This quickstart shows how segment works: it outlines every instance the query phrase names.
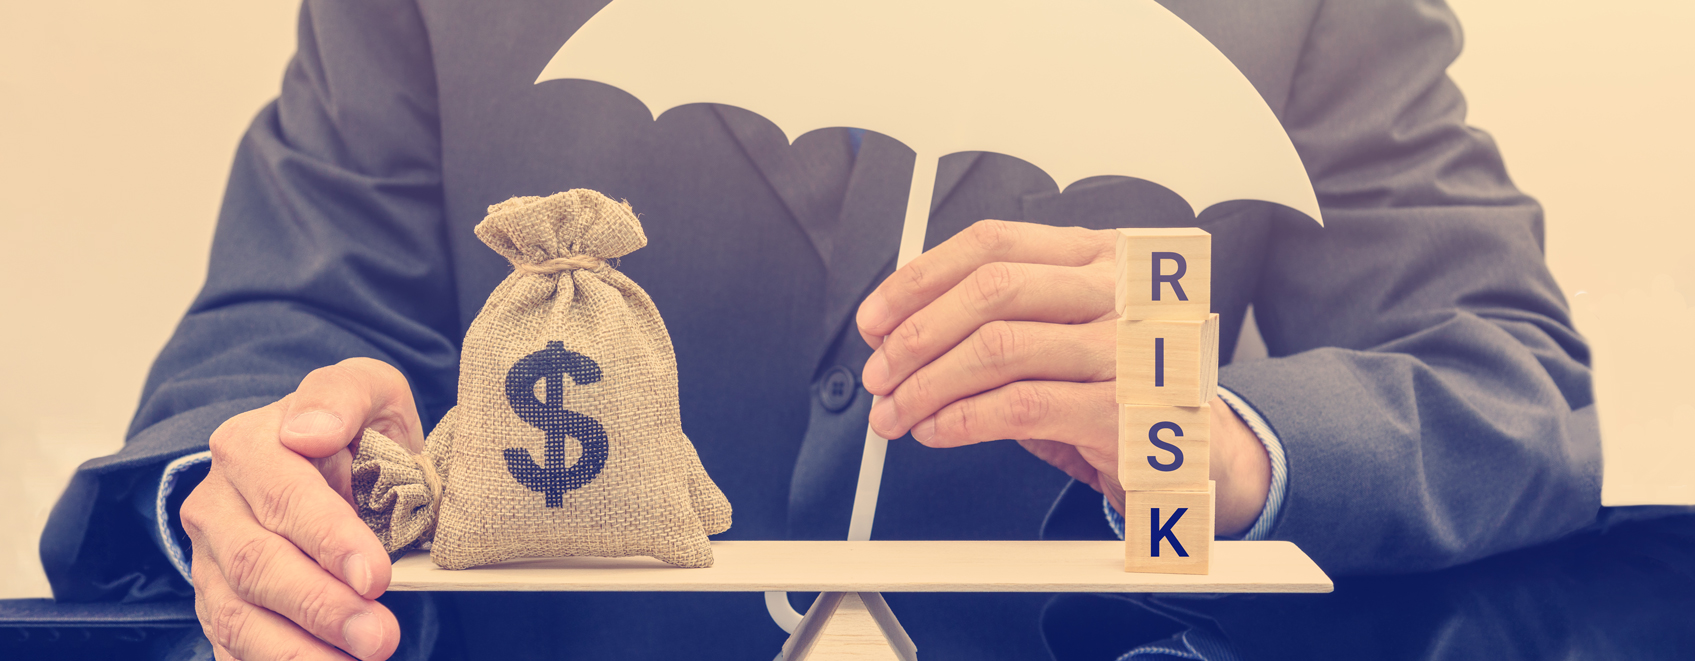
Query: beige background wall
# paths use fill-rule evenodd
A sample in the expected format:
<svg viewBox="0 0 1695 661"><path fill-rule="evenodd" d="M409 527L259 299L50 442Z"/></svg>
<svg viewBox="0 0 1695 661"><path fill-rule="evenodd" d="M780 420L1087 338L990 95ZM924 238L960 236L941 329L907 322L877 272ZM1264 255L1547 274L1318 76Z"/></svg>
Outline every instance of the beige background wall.
<svg viewBox="0 0 1695 661"><path fill-rule="evenodd" d="M1695 4L1665 0L1636 3L1504 0L1450 0L1467 31L1467 51L1451 70L1471 100L1470 122L1495 134L1517 185L1541 200L1547 211L1547 258L1573 306L1577 325L1593 345L1606 465L1602 498L1608 504L1695 503L1695 327L1695 214L1687 200L1695 174L1695 125L1689 121L1695 101L1695 47L1686 36L1695 25Z"/></svg>
<svg viewBox="0 0 1695 661"><path fill-rule="evenodd" d="M148 368L202 282L213 224L236 141L256 111L275 93L293 45L297 0L179 0L156 4L101 0L90 2L0 2L0 317L0 529L0 598L49 595L36 553L36 539L50 508L76 464L119 447Z"/></svg>
<svg viewBox="0 0 1695 661"><path fill-rule="evenodd" d="M48 595L35 543L50 506L77 463L118 448L150 362L199 286L221 189L236 140L255 111L274 93L293 41L296 0L190 1L145 4L101 0L87 3L6 3L0 6L0 311L0 504L0 598ZM1687 121L1695 75L1695 47L1682 38L1695 23L1695 5L1667 2L1626 5L1558 0L1460 0L1453 3L1467 27L1468 51L1453 71L1472 100L1472 122L1497 136L1516 181L1548 208L1548 257L1578 312L1579 327L1595 341L1608 458L1607 497L1611 502L1695 502L1695 406L1687 380L1695 371L1695 218L1677 196L1694 175L1695 138Z"/></svg>

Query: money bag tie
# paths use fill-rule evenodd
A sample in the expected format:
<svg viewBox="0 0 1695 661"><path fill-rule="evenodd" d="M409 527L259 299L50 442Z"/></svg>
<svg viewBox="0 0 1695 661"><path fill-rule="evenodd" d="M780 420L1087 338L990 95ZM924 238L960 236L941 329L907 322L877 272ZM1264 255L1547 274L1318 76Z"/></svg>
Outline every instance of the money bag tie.
<svg viewBox="0 0 1695 661"><path fill-rule="evenodd" d="M460 359L458 402L430 434L418 457L371 429L361 438L354 464L354 491L360 513L392 554L428 547L433 561L446 569L468 568L516 558L647 555L684 568L712 565L709 536L729 528L731 505L709 477L680 424L675 356L667 329L649 295L615 267L616 260L647 244L640 223L629 207L593 191L578 189L546 197L519 197L493 206L474 232L513 265L513 272L496 287L467 331ZM430 487L432 471L441 488Z"/></svg>

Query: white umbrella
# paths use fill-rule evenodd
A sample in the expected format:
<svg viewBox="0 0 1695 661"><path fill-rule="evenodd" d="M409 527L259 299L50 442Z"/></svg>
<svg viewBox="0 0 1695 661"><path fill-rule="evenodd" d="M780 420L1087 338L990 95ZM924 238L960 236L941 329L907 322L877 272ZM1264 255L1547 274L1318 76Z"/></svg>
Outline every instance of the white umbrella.
<svg viewBox="0 0 1695 661"><path fill-rule="evenodd" d="M896 263L903 266L922 250L939 158L956 152L987 151L1019 157L1041 168L1062 187L1089 176L1124 175L1159 183L1186 199L1196 211L1227 200L1254 199L1282 204L1323 222L1301 160L1272 111L1238 69L1200 34L1152 0L979 0L964 2L909 0L614 0L570 37L536 80L587 79L618 87L642 101L655 116L679 105L708 102L736 106L762 115L792 139L820 127L858 127L877 131L901 141L918 154ZM868 430L848 540L869 540L887 441ZM788 631L800 620L779 593L766 596L774 618Z"/></svg>

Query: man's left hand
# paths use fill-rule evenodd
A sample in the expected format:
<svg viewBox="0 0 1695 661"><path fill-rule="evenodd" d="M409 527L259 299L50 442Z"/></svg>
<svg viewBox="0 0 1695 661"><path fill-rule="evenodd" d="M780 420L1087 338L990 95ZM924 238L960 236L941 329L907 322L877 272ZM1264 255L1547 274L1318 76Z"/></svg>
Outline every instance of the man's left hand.
<svg viewBox="0 0 1695 661"><path fill-rule="evenodd" d="M862 303L857 316L860 334L875 349L861 376L868 391L884 397L871 409L870 424L883 438L898 438L910 431L917 441L931 447L950 447L1013 438L1033 454L1101 492L1122 512L1124 494L1117 478L1117 407L1115 396L1114 232L986 220L967 229L897 270ZM1264 507L1269 480L1269 460L1262 445L1233 412L1215 398L1211 477L1218 482L1217 530L1223 535L1244 532Z"/></svg>

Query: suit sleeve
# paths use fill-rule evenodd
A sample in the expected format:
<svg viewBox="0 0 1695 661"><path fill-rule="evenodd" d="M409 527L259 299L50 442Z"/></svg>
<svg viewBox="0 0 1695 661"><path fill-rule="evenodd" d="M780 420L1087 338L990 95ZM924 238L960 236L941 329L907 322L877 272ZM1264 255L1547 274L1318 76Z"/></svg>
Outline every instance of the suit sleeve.
<svg viewBox="0 0 1695 661"><path fill-rule="evenodd" d="M148 528L125 503L141 491L154 490L161 465L175 457L204 449L211 432L230 416L268 404L291 392L310 370L362 355L393 364L409 378L426 425L452 404L459 324L442 219L437 108L428 37L416 8L400 0L353 3L306 2L301 13L298 51L286 71L280 97L258 115L238 147L214 237L207 282L154 364L123 450L83 464L53 512L42 542L43 560L56 596L62 600L142 600L185 594L187 588L147 537Z"/></svg>
<svg viewBox="0 0 1695 661"><path fill-rule="evenodd" d="M1415 571L1443 567L1556 538L1593 522L1599 508L1600 452L1586 344L1573 328L1568 306L1543 262L1541 207L1513 187L1491 138L1464 124L1465 100L1444 72L1461 50L1461 34L1453 14L1440 1L1330 1L1316 14L1282 118L1309 172L1325 216L1324 229L1290 211L1276 223L1253 305L1272 358L1224 367L1219 381L1253 405L1285 443L1289 490L1272 536L1296 542L1328 571L1346 573Z"/></svg>

